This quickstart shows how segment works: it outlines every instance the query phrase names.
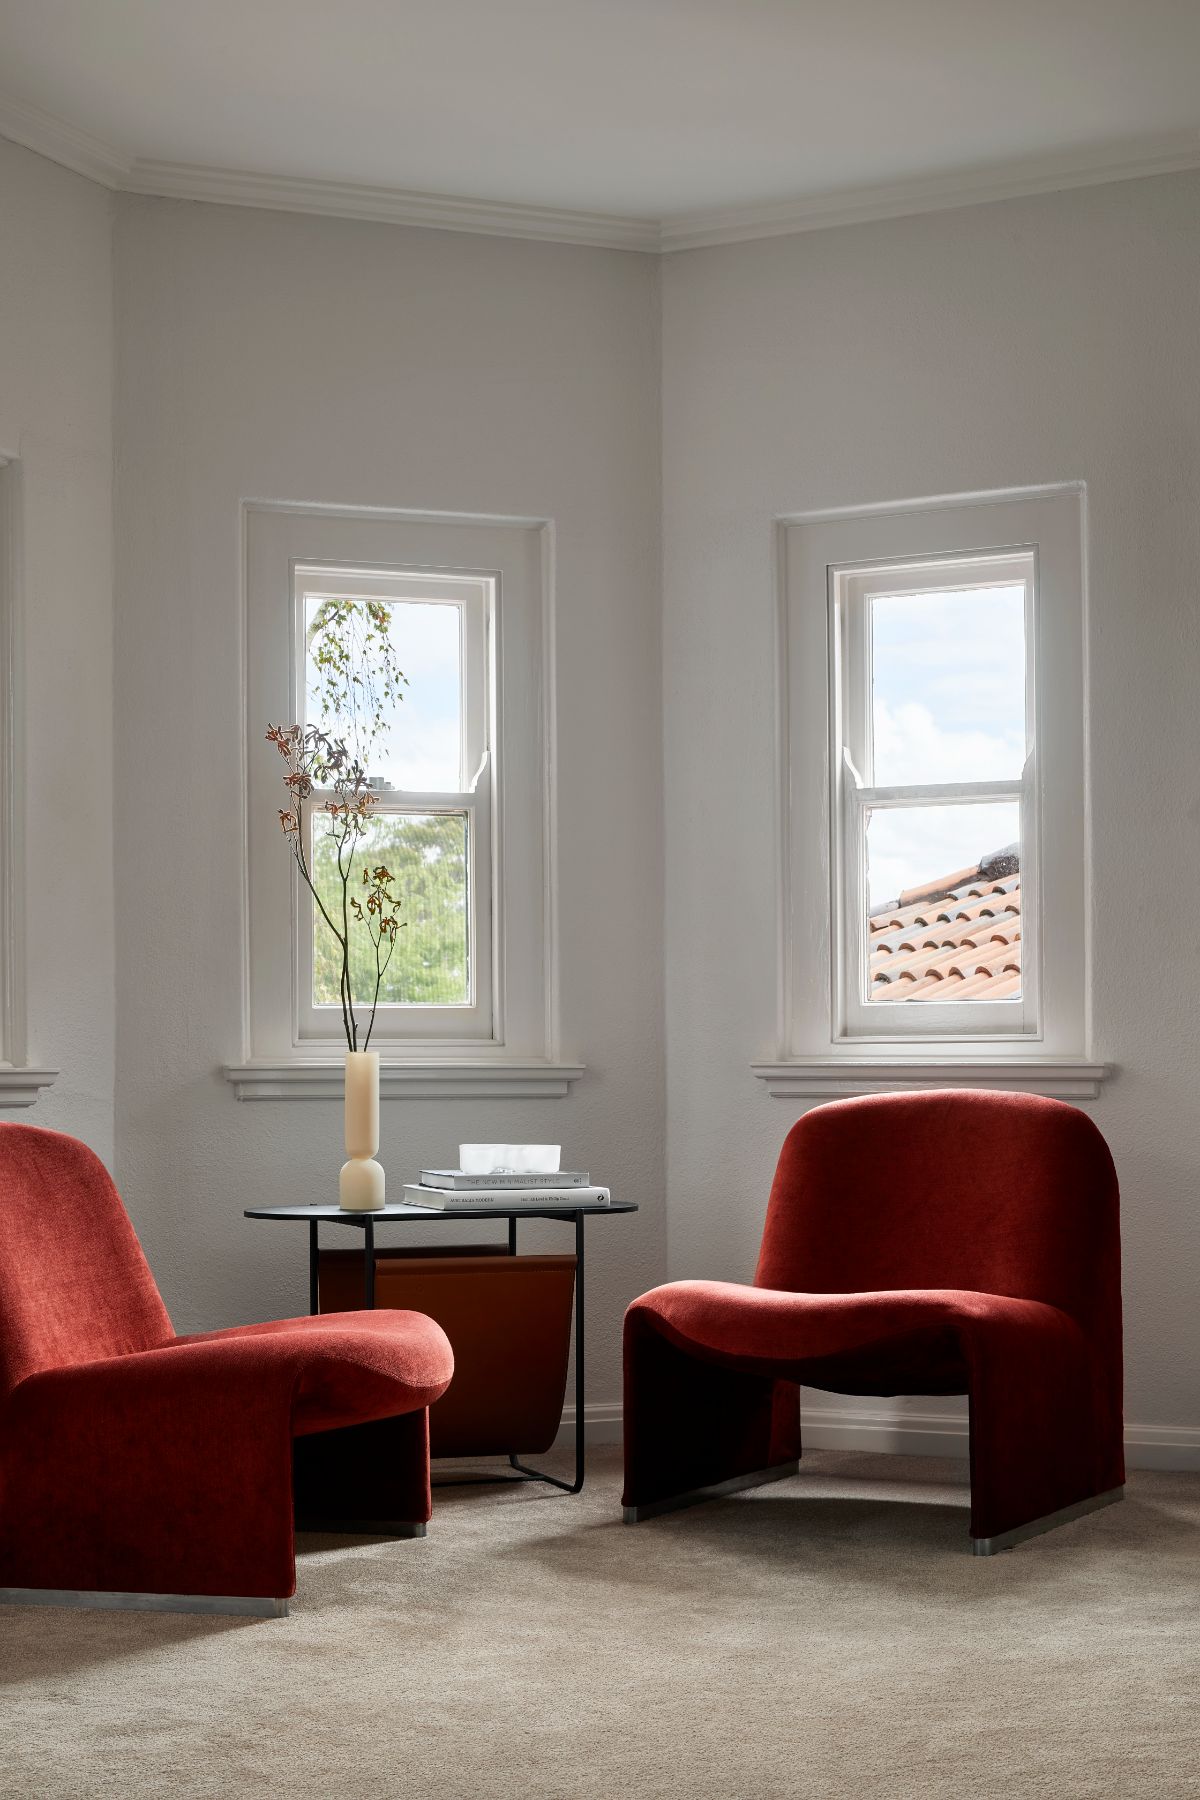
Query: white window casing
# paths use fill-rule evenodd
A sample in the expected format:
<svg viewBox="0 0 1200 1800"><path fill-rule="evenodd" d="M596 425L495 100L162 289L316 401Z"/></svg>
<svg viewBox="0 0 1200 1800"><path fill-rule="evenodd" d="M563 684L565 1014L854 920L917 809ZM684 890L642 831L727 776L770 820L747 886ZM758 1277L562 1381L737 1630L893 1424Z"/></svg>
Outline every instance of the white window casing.
<svg viewBox="0 0 1200 1800"><path fill-rule="evenodd" d="M774 1053L753 1065L770 1092L788 1097L936 1085L1006 1086L1080 1097L1096 1092L1106 1069L1089 1058L1089 919L1086 822L1084 490L1069 486L798 517L779 521L778 898L779 1005ZM1003 800L1021 803L1022 973L1020 994L1012 999L869 1003L867 993L863 834L868 813L893 807ZM875 787L868 720L871 686L867 609L872 595L896 592L899 580L905 592L1021 583L1025 593L1027 759L1018 779L944 782Z"/></svg>
<svg viewBox="0 0 1200 1800"><path fill-rule="evenodd" d="M23 653L21 625L22 523L21 464L0 451L0 1108L29 1107L56 1081L58 1070L30 1065L27 1039L24 877L24 740L21 673Z"/></svg>
<svg viewBox="0 0 1200 1800"><path fill-rule="evenodd" d="M467 785L457 792L418 793L381 786L378 813L453 813L467 820L471 987L466 1005L380 1006L371 1046L380 1051L383 1096L551 1096L566 1093L583 1067L559 1060L555 929L551 526L545 521L474 518L252 503L245 506L246 891L244 1055L224 1071L240 1098L325 1098L339 1093L344 1047L339 1008L313 1005L311 902L280 831L278 813L284 803L279 752L264 739L268 725L300 721L304 704L304 596L320 593L323 574L340 593L350 572L354 595L417 599L457 606L462 620L463 722L462 766Z"/></svg>

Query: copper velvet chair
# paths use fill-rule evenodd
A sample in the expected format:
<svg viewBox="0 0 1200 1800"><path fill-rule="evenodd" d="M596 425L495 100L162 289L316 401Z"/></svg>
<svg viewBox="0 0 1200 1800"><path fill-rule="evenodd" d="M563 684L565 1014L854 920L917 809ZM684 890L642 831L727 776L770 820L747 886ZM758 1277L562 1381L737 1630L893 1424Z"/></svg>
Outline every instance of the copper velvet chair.
<svg viewBox="0 0 1200 1800"><path fill-rule="evenodd" d="M788 1134L775 1175L754 1284L684 1281L655 1289L632 1303L625 1322L625 1517L629 1522L794 1473L801 1453L797 1383L849 1395L970 1395L971 1539L982 1555L1122 1496L1123 1464L1118 1185L1101 1133L1082 1112L1057 1101L1020 1094L958 1091L887 1095L835 1103L810 1111Z"/></svg>
<svg viewBox="0 0 1200 1800"><path fill-rule="evenodd" d="M81 1142L47 1131L7 1123L0 1126L0 1599L282 1614L295 1587L294 1512L406 1536L423 1535L430 1508L427 1408L448 1386L454 1364L442 1328L421 1314L385 1311L279 1321L188 1337L176 1336L121 1201L100 1161Z"/></svg>

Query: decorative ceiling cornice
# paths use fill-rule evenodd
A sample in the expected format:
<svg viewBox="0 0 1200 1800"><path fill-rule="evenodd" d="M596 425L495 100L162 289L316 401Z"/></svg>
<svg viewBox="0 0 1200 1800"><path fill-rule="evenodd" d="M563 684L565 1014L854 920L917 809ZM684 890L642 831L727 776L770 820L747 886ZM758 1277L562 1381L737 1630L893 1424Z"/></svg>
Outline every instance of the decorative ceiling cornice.
<svg viewBox="0 0 1200 1800"><path fill-rule="evenodd" d="M0 136L5 137L109 188L116 189L121 187L131 168L131 159L101 140L39 109L7 95L0 95Z"/></svg>
<svg viewBox="0 0 1200 1800"><path fill-rule="evenodd" d="M1069 156L1046 157L924 179L900 181L777 202L684 212L653 219L424 193L391 187L274 175L136 158L33 106L0 94L0 135L113 190L151 196L296 212L496 236L655 253L666 253L809 231L1200 168L1200 133L1175 134L1140 144L1136 152L1123 153L1111 146Z"/></svg>
<svg viewBox="0 0 1200 1800"><path fill-rule="evenodd" d="M659 249L659 224L654 220L431 194L386 187L210 168L198 165L135 160L120 186L124 190L148 195L315 214L488 235L654 252Z"/></svg>
<svg viewBox="0 0 1200 1800"><path fill-rule="evenodd" d="M944 175L808 196L791 201L690 212L661 219L658 248L664 252L709 246L905 216L1200 168L1200 132L1172 135L1141 146L1136 154L1119 155L1110 145L1086 154L1041 158Z"/></svg>

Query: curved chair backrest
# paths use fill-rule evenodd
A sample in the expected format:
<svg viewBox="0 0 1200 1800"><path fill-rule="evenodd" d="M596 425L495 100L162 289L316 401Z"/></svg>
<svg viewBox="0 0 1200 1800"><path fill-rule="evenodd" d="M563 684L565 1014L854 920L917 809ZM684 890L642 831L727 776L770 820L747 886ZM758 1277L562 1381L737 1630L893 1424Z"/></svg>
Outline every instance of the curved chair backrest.
<svg viewBox="0 0 1200 1800"><path fill-rule="evenodd" d="M1119 1198L1115 1169L1102 1135L1082 1111L1058 1101L1019 1093L948 1091L876 1096L832 1103L813 1110L795 1125L784 1144L772 1189L755 1282L759 1286L818 1293L930 1289L965 1289L1044 1301L1065 1310L1087 1328L1120 1318Z"/></svg>
<svg viewBox="0 0 1200 1800"><path fill-rule="evenodd" d="M170 1321L130 1221L103 1164L86 1146L69 1136L21 1125L0 1123L0 1404L25 1377L46 1369L117 1356L161 1345L175 1337Z"/></svg>

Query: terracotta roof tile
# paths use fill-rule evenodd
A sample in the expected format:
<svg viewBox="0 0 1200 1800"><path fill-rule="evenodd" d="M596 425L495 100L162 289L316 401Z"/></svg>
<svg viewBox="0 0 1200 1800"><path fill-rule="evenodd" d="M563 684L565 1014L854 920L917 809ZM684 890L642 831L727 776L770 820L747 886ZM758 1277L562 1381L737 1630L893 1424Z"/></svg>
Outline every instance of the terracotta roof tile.
<svg viewBox="0 0 1200 1800"><path fill-rule="evenodd" d="M980 868L976 865L961 870L948 877L926 883L905 891L900 895L899 904L903 906L929 899L938 899L949 890L958 886L960 882L970 881L978 876Z"/></svg>
<svg viewBox="0 0 1200 1800"><path fill-rule="evenodd" d="M873 908L869 923L869 966L872 1001L984 999L1012 998L1021 992L1021 903L1019 853L1015 844L981 859L977 867L958 870L905 891L896 899Z"/></svg>

